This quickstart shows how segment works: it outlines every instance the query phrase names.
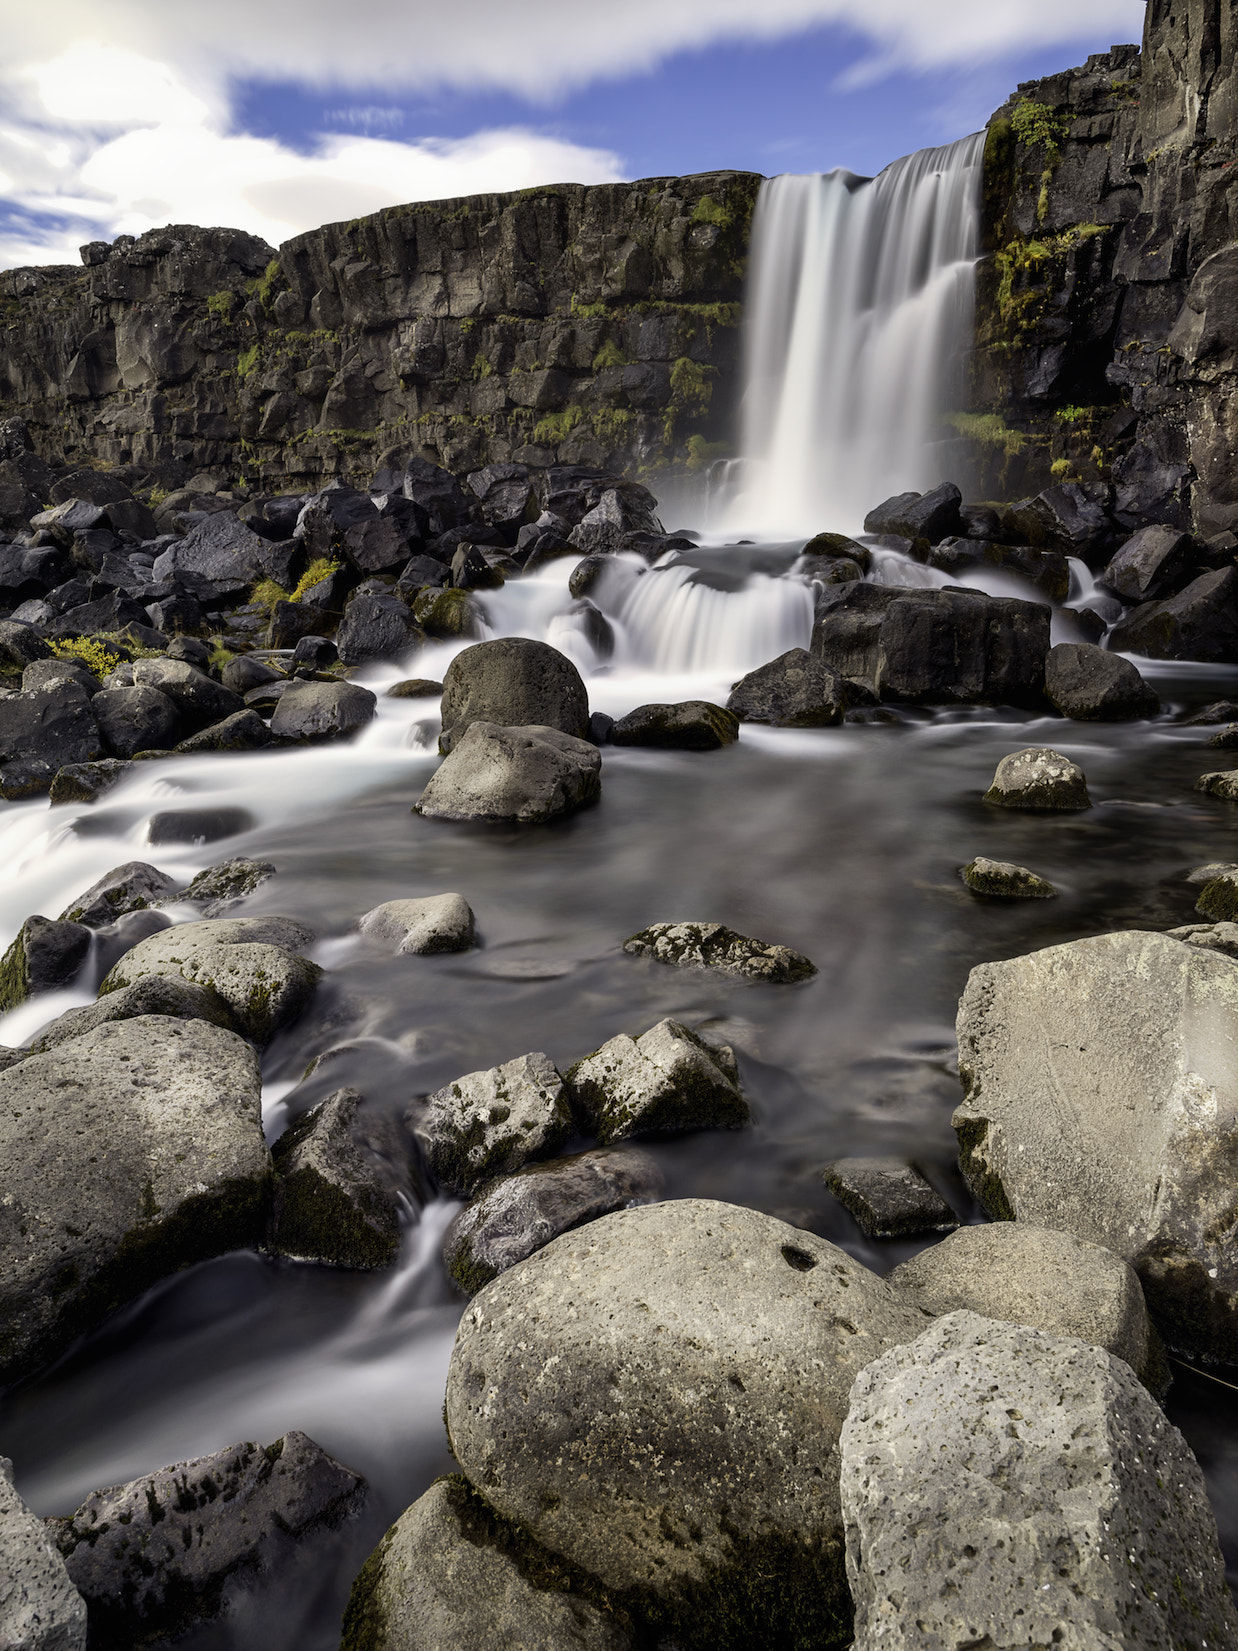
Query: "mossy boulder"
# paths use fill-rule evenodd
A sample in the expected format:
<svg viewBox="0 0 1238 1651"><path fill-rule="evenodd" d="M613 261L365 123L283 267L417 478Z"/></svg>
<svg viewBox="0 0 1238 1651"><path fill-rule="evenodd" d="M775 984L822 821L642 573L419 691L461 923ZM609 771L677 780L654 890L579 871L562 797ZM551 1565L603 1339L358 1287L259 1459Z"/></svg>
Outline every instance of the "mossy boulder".
<svg viewBox="0 0 1238 1651"><path fill-rule="evenodd" d="M1201 890L1195 909L1200 915L1218 923L1231 923L1238 919L1238 876L1224 873L1205 884Z"/></svg>
<svg viewBox="0 0 1238 1651"><path fill-rule="evenodd" d="M60 921L83 924L93 930L113 923L121 916L173 899L182 886L176 879L145 862L128 862L106 873L73 901L61 914Z"/></svg>
<svg viewBox="0 0 1238 1651"><path fill-rule="evenodd" d="M1195 785L1194 790L1232 802L1238 802L1238 770L1231 771L1214 771L1200 776Z"/></svg>
<svg viewBox="0 0 1238 1651"><path fill-rule="evenodd" d="M611 741L616 745L704 751L716 750L736 742L739 737L739 718L733 711L706 701L688 701L674 704L649 704L640 706L615 721L610 731Z"/></svg>
<svg viewBox="0 0 1238 1651"><path fill-rule="evenodd" d="M417 625L429 636L441 639L475 639L482 635L483 617L480 607L467 591L461 589L428 587L420 592L413 602L413 617Z"/></svg>
<svg viewBox="0 0 1238 1651"><path fill-rule="evenodd" d="M78 922L54 921L37 915L28 918L0 961L0 1012L15 1008L33 995L69 985L80 971L90 949L91 931Z"/></svg>
<svg viewBox="0 0 1238 1651"><path fill-rule="evenodd" d="M480 1183L496 1175L512 1173L532 1159L550 1156L561 1148L572 1130L572 1115L561 1075L544 1053L532 1052L492 1069L470 1073L415 1104L405 1119L421 1144L431 1173L446 1191L470 1195Z"/></svg>
<svg viewBox="0 0 1238 1651"><path fill-rule="evenodd" d="M623 951L681 967L703 967L766 982L792 983L809 978L818 972L809 959L791 948L743 936L719 923L685 921L653 924L623 942Z"/></svg>
<svg viewBox="0 0 1238 1651"><path fill-rule="evenodd" d="M399 1251L399 1223L396 1199L367 1163L354 1137L353 1126L362 1097L356 1089L343 1088L297 1118L276 1143L272 1153L278 1175L270 1243L272 1250L289 1257L348 1268L373 1269L391 1266Z"/></svg>
<svg viewBox="0 0 1238 1651"><path fill-rule="evenodd" d="M1054 897L1057 892L1053 885L1029 870L1014 863L997 861L979 855L961 869L960 874L967 887L977 894L1000 899L1042 899Z"/></svg>
<svg viewBox="0 0 1238 1651"><path fill-rule="evenodd" d="M573 1066L566 1075L575 1108L602 1145L636 1137L679 1133L706 1128L743 1128L750 1120L749 1110L739 1086L738 1073L731 1050L707 1044L680 1022L667 1018L636 1039L622 1033Z"/></svg>
<svg viewBox="0 0 1238 1651"><path fill-rule="evenodd" d="M1060 753L1048 747L1031 747L1006 755L998 764L993 781L983 798L989 805L1009 808L1046 811L1081 811L1092 807L1083 770Z"/></svg>
<svg viewBox="0 0 1238 1651"><path fill-rule="evenodd" d="M238 857L207 868L195 877L184 892L184 900L194 902L205 902L205 916L212 917L220 915L223 910L251 894L264 882L276 873L276 867L269 863Z"/></svg>

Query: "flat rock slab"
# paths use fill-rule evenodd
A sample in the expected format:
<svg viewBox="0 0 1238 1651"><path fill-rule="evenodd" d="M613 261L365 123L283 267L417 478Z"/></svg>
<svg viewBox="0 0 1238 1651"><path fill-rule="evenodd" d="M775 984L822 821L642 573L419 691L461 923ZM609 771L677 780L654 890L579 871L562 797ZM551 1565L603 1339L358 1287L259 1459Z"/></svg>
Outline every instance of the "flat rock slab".
<svg viewBox="0 0 1238 1651"><path fill-rule="evenodd" d="M359 931L368 938L391 946L400 955L414 955L466 951L474 944L475 916L462 896L456 892L435 896L386 902L375 907L363 915L358 924Z"/></svg>
<svg viewBox="0 0 1238 1651"><path fill-rule="evenodd" d="M637 1137L678 1133L705 1128L741 1128L750 1122L750 1112L739 1087L737 1067L731 1049L707 1044L682 1024L668 1017L636 1039L622 1033L573 1066L565 1077L576 1107L602 1145Z"/></svg>
<svg viewBox="0 0 1238 1651"><path fill-rule="evenodd" d="M705 967L762 981L788 983L808 978L818 972L810 960L791 948L743 936L719 923L681 922L653 924L623 942L623 950L633 955L652 957L657 961L685 967Z"/></svg>
<svg viewBox="0 0 1238 1651"><path fill-rule="evenodd" d="M152 1283L196 1261L257 1242L264 1229L271 1165L260 1124L260 1073L253 1051L241 1038L203 1022L148 1016L109 1024L0 1073L0 1173L6 1194L0 1214L0 1377L12 1381L32 1370Z"/></svg>
<svg viewBox="0 0 1238 1651"><path fill-rule="evenodd" d="M467 1293L472 1295L500 1273L522 1261L556 1237L621 1208L658 1200L666 1181L651 1156L636 1149L602 1149L531 1166L484 1186L453 1220L443 1240L443 1255L450 1276Z"/></svg>
<svg viewBox="0 0 1238 1651"><path fill-rule="evenodd" d="M49 1530L64 1557L70 1577L88 1604L92 1646L142 1647L177 1635L220 1610L228 1582L251 1580L294 1543L333 1529L362 1506L367 1481L335 1460L305 1434L293 1431L266 1448L248 1442L94 1493L70 1516L49 1521Z"/></svg>
<svg viewBox="0 0 1238 1651"><path fill-rule="evenodd" d="M1008 755L998 763L993 782L982 800L991 805L1019 809L1053 811L1078 811L1090 808L1091 803L1083 770L1060 753L1048 747L1031 747Z"/></svg>
<svg viewBox="0 0 1238 1651"><path fill-rule="evenodd" d="M540 823L596 802L601 793L601 755L591 743L547 726L509 726L476 720L467 727L431 779L414 808L426 817L460 821Z"/></svg>
<svg viewBox="0 0 1238 1651"><path fill-rule="evenodd" d="M633 1643L623 1624L574 1591L570 1568L543 1551L530 1556L530 1545L497 1518L463 1477L455 1476L437 1481L387 1532L355 1582L344 1623L344 1645L364 1645L368 1651L441 1651L445 1648L562 1648L574 1651L628 1651Z"/></svg>
<svg viewBox="0 0 1238 1651"><path fill-rule="evenodd" d="M470 1195L483 1180L518 1170L531 1159L549 1156L561 1148L572 1129L572 1113L561 1076L547 1055L535 1051L491 1069L467 1074L412 1107L406 1120L422 1146L431 1172L445 1190Z"/></svg>
<svg viewBox="0 0 1238 1651"><path fill-rule="evenodd" d="M87 1605L70 1580L62 1556L51 1539L44 1521L32 1513L14 1488L11 1461L0 1456L0 1642L7 1651L85 1651L87 1636Z"/></svg>
<svg viewBox="0 0 1238 1651"><path fill-rule="evenodd" d="M888 1238L954 1230L958 1225L958 1215L914 1165L896 1157L841 1158L827 1165L821 1173L826 1186L851 1214L864 1233L871 1238Z"/></svg>
<svg viewBox="0 0 1238 1651"><path fill-rule="evenodd" d="M1086 1343L958 1311L866 1367L853 1384L841 1445L848 1578L855 1603L855 1651L936 1651L963 1646L1060 1646L1065 1651L1238 1646L1238 1626L1201 1471L1183 1439L1122 1360Z"/></svg>
<svg viewBox="0 0 1238 1651"><path fill-rule="evenodd" d="M978 894L1005 899L1041 899L1054 897L1057 892L1053 885L1030 870L1013 863L996 861L979 856L961 869L960 875L969 889Z"/></svg>
<svg viewBox="0 0 1238 1651"><path fill-rule="evenodd" d="M564 1235L488 1284L464 1310L447 1384L447 1423L460 1467L500 1514L524 1526L536 1540L623 1596L657 1602L673 1624L691 1623L694 1642L761 1646L845 1643L850 1614L843 1573L838 1441L854 1376L889 1347L913 1338L927 1323L920 1309L832 1244L755 1211L694 1198L622 1210ZM752 1639L736 1634L736 1624L752 1624Z"/></svg>
<svg viewBox="0 0 1238 1651"><path fill-rule="evenodd" d="M348 1268L375 1269L392 1265L398 1256L400 1234L397 1201L367 1162L353 1132L362 1096L356 1089L342 1088L296 1119L275 1144L273 1155L278 1178L271 1235L271 1248L289 1257Z"/></svg>
<svg viewBox="0 0 1238 1651"><path fill-rule="evenodd" d="M1138 1271L1153 1318L1169 1343L1194 1356L1238 1360L1238 1243L1233 1220L1234 1186L1238 1176L1238 971L1226 956L1160 934L1125 931L1083 940L972 969L958 1012L958 1040L964 1100L954 1115L962 1172L991 1215L1072 1233L1113 1250Z"/></svg>

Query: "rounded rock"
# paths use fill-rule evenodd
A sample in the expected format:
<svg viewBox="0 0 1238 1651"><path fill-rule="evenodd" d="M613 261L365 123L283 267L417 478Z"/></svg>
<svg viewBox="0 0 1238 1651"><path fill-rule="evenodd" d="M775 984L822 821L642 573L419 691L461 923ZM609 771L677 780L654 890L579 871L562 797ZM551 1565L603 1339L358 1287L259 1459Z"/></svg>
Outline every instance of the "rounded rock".
<svg viewBox="0 0 1238 1651"><path fill-rule="evenodd" d="M993 781L983 800L991 805L1018 809L1052 811L1080 811L1092 807L1083 770L1056 750L1046 747L1029 747L1004 757L998 764Z"/></svg>

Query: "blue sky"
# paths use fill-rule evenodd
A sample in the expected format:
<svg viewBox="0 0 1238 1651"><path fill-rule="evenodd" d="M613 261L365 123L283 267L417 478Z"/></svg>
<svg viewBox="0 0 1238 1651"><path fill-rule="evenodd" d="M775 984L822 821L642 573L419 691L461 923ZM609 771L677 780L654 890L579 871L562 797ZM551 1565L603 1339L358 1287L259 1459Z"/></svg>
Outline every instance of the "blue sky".
<svg viewBox="0 0 1238 1651"><path fill-rule="evenodd" d="M975 130L1017 85L1141 34L1143 5L1132 0L765 0L758 13L747 0L619 0L593 11L572 0L454 0L450 7L418 0L216 0L210 9L169 7L169 0L51 0L6 22L6 63L0 71L0 265L75 261L78 243L173 222L227 223L279 241L317 224L402 201L570 180L587 182L729 168L765 173L847 168L870 174L901 154Z"/></svg>

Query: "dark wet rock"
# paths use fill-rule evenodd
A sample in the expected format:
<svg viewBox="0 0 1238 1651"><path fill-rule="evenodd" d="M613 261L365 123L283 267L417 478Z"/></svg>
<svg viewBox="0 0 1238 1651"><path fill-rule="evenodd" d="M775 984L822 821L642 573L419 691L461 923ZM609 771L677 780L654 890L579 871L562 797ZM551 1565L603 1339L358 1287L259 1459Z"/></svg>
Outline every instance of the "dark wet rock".
<svg viewBox="0 0 1238 1651"><path fill-rule="evenodd" d="M512 565L507 557L494 550L488 550L478 544L462 543L456 549L451 561L451 580L454 588L467 590L500 588L505 581L503 567Z"/></svg>
<svg viewBox="0 0 1238 1651"><path fill-rule="evenodd" d="M536 1051L489 1070L470 1073L415 1104L405 1119L420 1143L433 1176L446 1191L467 1195L492 1176L514 1172L532 1159L550 1156L561 1148L571 1132L572 1117L562 1077L546 1055Z"/></svg>
<svg viewBox="0 0 1238 1651"><path fill-rule="evenodd" d="M571 1647L573 1651L632 1651L633 1641L620 1620L579 1594L571 1569L497 1517L462 1475L436 1481L389 1529L355 1581L344 1623L344 1646L365 1646L368 1651L431 1651L440 1647Z"/></svg>
<svg viewBox="0 0 1238 1651"><path fill-rule="evenodd" d="M983 1316L1031 1326L1053 1336L1077 1337L1122 1358L1159 1398L1168 1384L1168 1369L1160 1339L1151 1327L1140 1281L1131 1266L1107 1248L1067 1233L1015 1221L965 1226L894 1269L887 1277L891 1285L910 1293L928 1312L943 1315L964 1309Z"/></svg>
<svg viewBox="0 0 1238 1651"><path fill-rule="evenodd" d="M816 535L804 545L801 555L807 557L845 558L853 561L863 570L867 570L871 564L872 556L871 550L845 535L827 531Z"/></svg>
<svg viewBox="0 0 1238 1651"><path fill-rule="evenodd" d="M793 566L792 572L820 588L854 583L863 579L863 572L858 563L845 556L814 556L802 555Z"/></svg>
<svg viewBox="0 0 1238 1651"><path fill-rule="evenodd" d="M181 635L172 638L166 645L166 658L174 660L184 660L193 665L198 669L209 673L211 669L211 648L199 638Z"/></svg>
<svg viewBox="0 0 1238 1651"><path fill-rule="evenodd" d="M483 615L478 605L466 591L455 589L424 589L413 602L413 614L416 624L429 636L441 639L469 639L482 635Z"/></svg>
<svg viewBox="0 0 1238 1651"><path fill-rule="evenodd" d="M199 1020L233 1033L240 1032L236 1020L222 999L210 988L183 979L151 975L130 986L106 995L95 1003L66 1011L42 1029L31 1044L31 1052L37 1054L86 1035L106 1023L155 1015L181 1020Z"/></svg>
<svg viewBox="0 0 1238 1651"><path fill-rule="evenodd" d="M128 862L106 873L73 901L60 916L60 921L82 924L97 929L114 922L121 916L175 898L182 887L176 879L145 862Z"/></svg>
<svg viewBox="0 0 1238 1651"><path fill-rule="evenodd" d="M276 867L269 863L238 857L207 868L196 876L184 891L183 898L188 901L209 902L204 913L207 918L221 915L224 909L252 894L260 885L276 873Z"/></svg>
<svg viewBox="0 0 1238 1651"><path fill-rule="evenodd" d="M88 1603L91 1645L103 1651L133 1651L174 1638L224 1608L231 1585L254 1581L293 1549L333 1531L361 1509L367 1490L366 1480L334 1459L305 1434L293 1430L267 1448L248 1442L94 1493L70 1516L49 1521L49 1531L64 1556L70 1578Z"/></svg>
<svg viewBox="0 0 1238 1651"><path fill-rule="evenodd" d="M566 656L543 642L521 638L504 638L477 644L460 652L445 672L442 701L442 721L448 749L473 723L481 722L513 727L539 726L554 729L581 740L587 738L589 711L587 691L578 670Z"/></svg>
<svg viewBox="0 0 1238 1651"><path fill-rule="evenodd" d="M21 692L0 698L0 795L10 799L47 792L57 772L64 766L95 761L107 754L91 706L91 699L77 683L63 679L32 693Z"/></svg>
<svg viewBox="0 0 1238 1651"><path fill-rule="evenodd" d="M652 925L624 941L623 950L634 955L650 957L660 962L688 967L700 966L770 982L793 982L805 979L816 973L816 968L806 957L792 949L743 936L718 923L678 922Z"/></svg>
<svg viewBox="0 0 1238 1651"><path fill-rule="evenodd" d="M1128 601L1140 603L1158 598L1169 593L1193 560L1193 543L1189 535L1175 528L1157 524L1141 529L1122 545L1099 576L1100 582Z"/></svg>
<svg viewBox="0 0 1238 1651"><path fill-rule="evenodd" d="M1041 899L1054 897L1057 892L1052 884L1026 868L1010 862L1001 862L978 856L961 869L961 875L968 888L981 895L1006 899Z"/></svg>
<svg viewBox="0 0 1238 1651"><path fill-rule="evenodd" d="M1029 747L1004 757L998 764L992 784L984 795L984 801L995 806L1020 809L1050 811L1072 811L1088 809L1091 805L1083 770L1060 753L1046 747Z"/></svg>
<svg viewBox="0 0 1238 1651"><path fill-rule="evenodd" d="M49 799L53 804L68 803L93 803L100 795L109 790L130 772L132 763L119 759L107 758L96 762L66 765L57 771L49 789Z"/></svg>
<svg viewBox="0 0 1238 1651"><path fill-rule="evenodd" d="M640 706L615 721L610 731L610 739L615 745L703 751L719 749L736 741L739 736L739 718L733 711L704 701L689 701L675 704L651 704Z"/></svg>
<svg viewBox="0 0 1238 1651"><path fill-rule="evenodd" d="M689 1626L693 1644L772 1644L846 1642L850 1610L843 1573L843 1525L838 1495L838 1441L854 1376L882 1352L913 1337L926 1322L920 1310L834 1245L767 1216L704 1199L685 1199L619 1211L561 1236L491 1282L463 1312L447 1382L447 1422L456 1459L495 1509L611 1591L648 1598L678 1642ZM733 1638L736 1620L759 1625L751 1637Z"/></svg>
<svg viewBox="0 0 1238 1651"><path fill-rule="evenodd" d="M92 983L100 981L123 956L142 940L171 926L173 921L164 911L150 909L126 913L111 923L94 930L95 941L89 958Z"/></svg>
<svg viewBox="0 0 1238 1651"><path fill-rule="evenodd" d="M958 1226L958 1216L916 1166L904 1160L890 1157L842 1158L827 1164L821 1175L826 1186L845 1207L868 1238L889 1238L950 1231Z"/></svg>
<svg viewBox="0 0 1238 1651"><path fill-rule="evenodd" d="M300 602L277 601L271 609L267 627L267 638L269 646L275 649L293 649L304 636L319 635L335 627L329 612L311 602L308 598Z"/></svg>
<svg viewBox="0 0 1238 1651"><path fill-rule="evenodd" d="M230 691L242 697L254 688L286 679L280 673L264 662L247 655L239 655L228 661L224 666L220 674L222 685Z"/></svg>
<svg viewBox="0 0 1238 1651"><path fill-rule="evenodd" d="M593 594L603 577L614 565L610 556L598 554L584 557L573 570L569 580L569 594L575 599L581 599Z"/></svg>
<svg viewBox="0 0 1238 1651"><path fill-rule="evenodd" d="M1238 721L1238 702L1222 700L1211 704L1199 711L1181 719L1181 726L1209 726Z"/></svg>
<svg viewBox="0 0 1238 1651"><path fill-rule="evenodd" d="M153 846L165 844L203 844L217 841L251 830L256 824L254 816L247 810L237 807L215 807L159 811L151 816L148 825L148 841Z"/></svg>
<svg viewBox="0 0 1238 1651"><path fill-rule="evenodd" d="M50 639L69 639L120 632L135 624L145 627L149 617L142 602L119 591L114 590L104 596L68 610L45 629Z"/></svg>
<svg viewBox="0 0 1238 1651"><path fill-rule="evenodd" d="M610 743L615 719L606 713L594 711L590 714L589 737L591 743L600 746Z"/></svg>
<svg viewBox="0 0 1238 1651"><path fill-rule="evenodd" d="M254 709L247 708L208 727L180 742L175 749L180 754L196 754L206 752L246 751L260 749L272 744L272 732Z"/></svg>
<svg viewBox="0 0 1238 1651"><path fill-rule="evenodd" d="M285 739L316 742L346 738L368 725L375 713L377 698L370 690L350 682L316 683L296 681L281 697L271 720L271 733Z"/></svg>
<svg viewBox="0 0 1238 1651"><path fill-rule="evenodd" d="M242 592L262 579L271 579L282 585L288 584L295 547L288 543L272 541L253 532L229 510L215 512L195 524L183 539L169 547L155 564L156 579L192 574L212 585L215 597Z"/></svg>
<svg viewBox="0 0 1238 1651"><path fill-rule="evenodd" d="M399 1251L398 1205L392 1193L368 1163L354 1135L356 1116L363 1099L359 1091L344 1087L295 1120L275 1144L273 1155L278 1177L269 1247L284 1256L348 1268L373 1269L391 1266Z"/></svg>
<svg viewBox="0 0 1238 1651"><path fill-rule="evenodd" d="M470 1296L500 1273L522 1261L556 1237L615 1210L657 1200L664 1187L664 1177L653 1158L636 1149L602 1149L533 1165L483 1186L449 1226L442 1245L448 1274Z"/></svg>
<svg viewBox="0 0 1238 1651"><path fill-rule="evenodd" d="M1158 696L1130 661L1096 646L1084 643L1061 643L1049 650L1045 664L1045 694L1053 706L1066 717L1082 721L1127 720L1155 716L1160 709Z"/></svg>
<svg viewBox="0 0 1238 1651"><path fill-rule="evenodd" d="M1238 749L1238 723L1234 723L1220 729L1209 738L1208 743L1211 747L1224 750L1233 750Z"/></svg>
<svg viewBox="0 0 1238 1651"><path fill-rule="evenodd" d="M861 705L853 707L846 712L843 720L846 724L901 726L906 726L907 719L890 707L878 705Z"/></svg>
<svg viewBox="0 0 1238 1651"><path fill-rule="evenodd" d="M87 1605L69 1579L63 1558L49 1535L46 1524L29 1509L14 1488L11 1460L0 1456L0 1640L8 1651L87 1651Z"/></svg>
<svg viewBox="0 0 1238 1651"><path fill-rule="evenodd" d="M1195 909L1198 914L1214 922L1233 922L1238 916L1238 874L1222 873L1206 883L1201 889Z"/></svg>
<svg viewBox="0 0 1238 1651"><path fill-rule="evenodd" d="M1069 606L1063 606L1058 609L1058 619L1067 626L1072 627L1078 640L1096 645L1100 643L1107 629L1107 621L1091 607L1080 608Z"/></svg>
<svg viewBox="0 0 1238 1651"><path fill-rule="evenodd" d="M81 662L69 659L53 658L38 660L25 667L22 673L21 688L23 692L35 692L61 679L76 682L91 698L100 691L101 684L98 678Z"/></svg>
<svg viewBox="0 0 1238 1651"><path fill-rule="evenodd" d="M1232 566L1200 575L1174 596L1137 607L1115 626L1109 638L1111 649L1155 658L1184 659L1226 663L1238 662L1238 569Z"/></svg>
<svg viewBox="0 0 1238 1651"><path fill-rule="evenodd" d="M1238 1643L1238 1624L1201 1472L1186 1443L1124 1361L1084 1342L957 1311L876 1360L856 1378L841 1438L841 1499L847 1535L847 1574L855 1604L855 1643L898 1650L989 1642L993 1645L1135 1646Z"/></svg>
<svg viewBox="0 0 1238 1651"><path fill-rule="evenodd" d="M511 727L475 720L457 740L414 806L418 813L439 819L540 823L595 802L600 794L600 756L593 744L546 726Z"/></svg>
<svg viewBox="0 0 1238 1651"><path fill-rule="evenodd" d="M338 657L347 665L356 665L371 661L397 658L425 640L425 633L419 629L408 606L396 596L375 594L368 595L358 594L347 604L337 637Z"/></svg>
<svg viewBox="0 0 1238 1651"><path fill-rule="evenodd" d="M734 685L725 708L741 720L795 727L827 726L840 722L853 696L852 687L804 649L796 648L750 673Z"/></svg>
<svg viewBox="0 0 1238 1651"><path fill-rule="evenodd" d="M55 921L36 915L27 919L0 961L0 1012L12 1009L36 994L70 985L80 971L90 950L91 931L79 922Z"/></svg>
<svg viewBox="0 0 1238 1651"><path fill-rule="evenodd" d="M875 534L894 534L912 539L925 538L933 544L950 535L962 533L964 527L959 513L963 495L954 484L945 483L925 494L910 492L892 497L868 513L864 522L865 533Z"/></svg>
<svg viewBox="0 0 1238 1651"><path fill-rule="evenodd" d="M26 1374L157 1280L198 1260L258 1242L265 1222L271 1168L260 1122L260 1076L254 1052L240 1038L203 1022L149 1016L110 1024L0 1073L0 1169L6 1190L0 1241L4 1335L0 1339L0 1371L7 1382ZM106 1160L107 1174L91 1173L89 1158Z"/></svg>
<svg viewBox="0 0 1238 1651"><path fill-rule="evenodd" d="M134 686L156 689L170 700L179 712L187 730L195 731L246 709L240 696L216 682L185 660L152 659L140 658L133 663Z"/></svg>
<svg viewBox="0 0 1238 1651"><path fill-rule="evenodd" d="M24 670L26 666L36 661L52 658L54 653L38 630L33 626L8 619L0 619L0 663L12 669Z"/></svg>
<svg viewBox="0 0 1238 1651"><path fill-rule="evenodd" d="M93 697L92 708L100 731L109 749L118 757L129 758L139 751L171 748L179 738L182 720L178 706L161 690L148 686L107 688Z"/></svg>
<svg viewBox="0 0 1238 1651"><path fill-rule="evenodd" d="M679 1022L666 1018L636 1039L622 1033L573 1066L565 1076L574 1105L602 1146L623 1140L711 1128L742 1128L750 1122L749 1108L740 1088L734 1058L729 1048L709 1045Z"/></svg>
<svg viewBox="0 0 1238 1651"><path fill-rule="evenodd" d="M340 656L338 647L335 642L325 637L316 635L305 635L298 640L293 651L293 665L307 665L315 670L324 670L335 663Z"/></svg>
<svg viewBox="0 0 1238 1651"><path fill-rule="evenodd" d="M929 565L953 575L965 575L968 570L980 567L994 567L1028 581L1055 602L1064 601L1070 589L1070 569L1065 553L1055 548L1015 545L968 537L947 538L932 548L927 558Z"/></svg>
<svg viewBox="0 0 1238 1651"><path fill-rule="evenodd" d="M441 682L422 678L410 678L399 681L391 685L386 691L386 696L399 699L414 698L440 698L444 687Z"/></svg>
<svg viewBox="0 0 1238 1651"><path fill-rule="evenodd" d="M1238 801L1238 770L1205 772L1195 783L1195 790L1232 802Z"/></svg>
<svg viewBox="0 0 1238 1651"><path fill-rule="evenodd" d="M373 908L361 917L357 926L363 936L389 946L402 956L465 951L474 945L475 916L462 896L453 892L436 896L389 901Z"/></svg>
<svg viewBox="0 0 1238 1651"><path fill-rule="evenodd" d="M1120 931L973 968L959 1009L958 1032L964 1099L954 1116L962 1170L972 1190L993 1216L1059 1229L1110 1248L1138 1271L1153 1319L1170 1345L1190 1355L1232 1360L1238 1355L1238 1245L1232 1225L1232 1114L1238 1099L1228 1047L1212 1033L1238 1012L1238 972L1226 956L1158 934ZM1031 1047L1052 1049L1052 1062L1028 1061Z"/></svg>

